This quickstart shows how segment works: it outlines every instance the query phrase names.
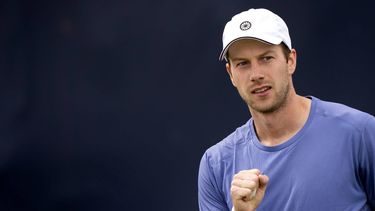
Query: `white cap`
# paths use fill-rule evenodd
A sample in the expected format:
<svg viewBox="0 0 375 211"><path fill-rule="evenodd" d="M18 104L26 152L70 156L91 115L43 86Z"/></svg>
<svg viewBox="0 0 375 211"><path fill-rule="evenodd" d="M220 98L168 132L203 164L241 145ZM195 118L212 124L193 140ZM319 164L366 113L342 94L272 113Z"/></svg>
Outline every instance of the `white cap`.
<svg viewBox="0 0 375 211"><path fill-rule="evenodd" d="M238 40L245 39L253 39L261 41L267 43L277 45L283 42L290 49L292 50L291 41L286 23L280 17L274 13L266 9L250 9L250 10L242 12L232 17L232 18L225 26L222 39L223 43L223 50L222 50L219 58L220 60L227 59L226 57L227 51L231 44Z"/></svg>

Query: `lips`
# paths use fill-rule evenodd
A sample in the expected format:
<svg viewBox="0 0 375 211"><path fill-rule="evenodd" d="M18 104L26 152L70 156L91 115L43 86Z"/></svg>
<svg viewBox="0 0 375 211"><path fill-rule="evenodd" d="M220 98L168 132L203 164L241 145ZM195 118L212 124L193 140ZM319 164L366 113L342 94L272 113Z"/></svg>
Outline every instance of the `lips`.
<svg viewBox="0 0 375 211"><path fill-rule="evenodd" d="M266 92L272 88L269 86L261 86L263 87L259 87L252 90L252 93L255 94L261 94Z"/></svg>

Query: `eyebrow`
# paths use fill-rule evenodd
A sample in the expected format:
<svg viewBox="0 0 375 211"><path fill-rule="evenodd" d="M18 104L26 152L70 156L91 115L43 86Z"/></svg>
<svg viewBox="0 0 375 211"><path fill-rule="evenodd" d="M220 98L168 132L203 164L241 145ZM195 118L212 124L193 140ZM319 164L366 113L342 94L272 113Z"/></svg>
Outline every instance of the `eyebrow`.
<svg viewBox="0 0 375 211"><path fill-rule="evenodd" d="M271 49L272 50L268 50L264 52L257 56L257 57L261 57L271 53L276 53L276 51Z"/></svg>
<svg viewBox="0 0 375 211"><path fill-rule="evenodd" d="M272 53L276 53L275 50L270 49L272 50L267 50L264 52L256 56L257 58L262 57L268 54ZM236 57L238 58L234 58L230 59L234 62L237 61L245 60L249 60L246 58Z"/></svg>

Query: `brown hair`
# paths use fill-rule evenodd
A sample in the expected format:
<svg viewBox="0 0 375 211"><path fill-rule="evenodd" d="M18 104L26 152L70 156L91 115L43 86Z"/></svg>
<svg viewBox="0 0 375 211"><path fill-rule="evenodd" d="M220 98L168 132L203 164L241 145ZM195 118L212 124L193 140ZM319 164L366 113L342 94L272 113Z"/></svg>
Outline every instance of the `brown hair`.
<svg viewBox="0 0 375 211"><path fill-rule="evenodd" d="M291 52L291 51L288 47L283 41L281 44L281 45L283 53L287 61L288 61L289 55Z"/></svg>

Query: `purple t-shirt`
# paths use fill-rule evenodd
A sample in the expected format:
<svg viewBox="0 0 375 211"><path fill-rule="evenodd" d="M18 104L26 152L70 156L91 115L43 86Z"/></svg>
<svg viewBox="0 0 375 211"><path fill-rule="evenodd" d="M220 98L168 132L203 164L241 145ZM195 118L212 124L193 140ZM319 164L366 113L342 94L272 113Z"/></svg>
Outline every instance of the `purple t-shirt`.
<svg viewBox="0 0 375 211"><path fill-rule="evenodd" d="M314 97L310 97L312 101L310 114L307 121L303 127L294 137L280 145L268 147L261 144L254 130L252 119L220 142L208 149L203 156L200 164L198 182L198 191L199 207L201 211L220 211L231 210L232 206L230 194L232 176L240 171L255 168L259 169L270 178L265 197L256 211L267 210L304 211L308 210L351 211L375 209L375 118L371 115L337 103L326 102Z"/></svg>

